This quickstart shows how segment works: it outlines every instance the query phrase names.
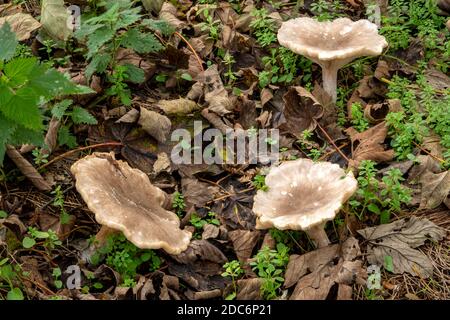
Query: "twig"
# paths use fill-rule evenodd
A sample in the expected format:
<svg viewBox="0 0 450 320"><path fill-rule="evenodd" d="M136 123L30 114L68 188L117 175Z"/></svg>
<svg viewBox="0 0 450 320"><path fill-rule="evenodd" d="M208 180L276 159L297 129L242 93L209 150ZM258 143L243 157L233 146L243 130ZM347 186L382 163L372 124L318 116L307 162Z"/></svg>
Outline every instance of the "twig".
<svg viewBox="0 0 450 320"><path fill-rule="evenodd" d="M52 189L49 183L45 181L41 175L32 164L21 155L20 152L10 145L6 145L6 153L8 156L16 165L20 170L24 176L28 178L37 189L41 191L48 191Z"/></svg>
<svg viewBox="0 0 450 320"><path fill-rule="evenodd" d="M412 141L414 145L420 149L422 151L426 153L433 158L438 161L442 163L443 163L446 161L434 155L430 152L425 149L414 141Z"/></svg>
<svg viewBox="0 0 450 320"><path fill-rule="evenodd" d="M332 139L328 134L316 120L314 118L314 122L315 122L317 126L336 150L347 162L350 162L350 159L341 151L339 147L337 147L337 146Z"/></svg>
<svg viewBox="0 0 450 320"><path fill-rule="evenodd" d="M174 34L181 38L187 45L192 52L196 58L199 64L202 71L204 71L203 64L202 60L200 58L193 47L192 46L188 41L182 34L178 32L174 32Z"/></svg>
<svg viewBox="0 0 450 320"><path fill-rule="evenodd" d="M96 148L112 146L122 146L123 144L119 142L109 142L105 143L102 143L78 148L64 153L54 158L48 162L42 165L37 169L40 170L74 153Z"/></svg>

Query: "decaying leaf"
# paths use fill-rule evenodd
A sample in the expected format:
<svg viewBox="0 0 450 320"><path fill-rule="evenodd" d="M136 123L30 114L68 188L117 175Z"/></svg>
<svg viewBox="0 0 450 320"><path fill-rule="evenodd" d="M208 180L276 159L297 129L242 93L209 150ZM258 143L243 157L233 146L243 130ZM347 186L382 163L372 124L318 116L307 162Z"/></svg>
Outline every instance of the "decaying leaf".
<svg viewBox="0 0 450 320"><path fill-rule="evenodd" d="M356 259L360 252L358 241L354 238L348 238L342 245L336 244L313 251L301 256L295 255L291 255L285 276L285 287L290 287L297 284L289 300L324 300L328 297L330 290L335 284L339 287L342 285L350 285L356 282L364 285L366 273L362 266L363 262Z"/></svg>
<svg viewBox="0 0 450 320"><path fill-rule="evenodd" d="M391 223L359 230L358 233L364 237L369 243L367 249L369 263L380 265L384 265L387 270L397 274L406 273L425 278L432 276L433 272L433 266L429 258L419 251L414 249L424 244L426 240L430 240L439 241L446 235L446 231L430 221L426 219L422 219L412 216L412 217L399 220ZM385 263L390 259L393 263Z"/></svg>
<svg viewBox="0 0 450 320"><path fill-rule="evenodd" d="M180 20L176 17L177 11L177 9L172 3L168 2L164 2L160 10L159 15L159 19L167 21L171 26L177 29L181 29L186 26L186 23Z"/></svg>
<svg viewBox="0 0 450 320"><path fill-rule="evenodd" d="M204 182L201 182L194 178L187 178L183 177L181 181L182 189L184 197L187 210L188 210L194 206L201 207L209 201L213 200L214 196L219 193L219 188Z"/></svg>
<svg viewBox="0 0 450 320"><path fill-rule="evenodd" d="M31 33L37 29L41 27L41 23L40 23L29 14L21 13L16 13L9 16L4 17L0 17L0 28L4 23L8 23L10 26L12 31L16 33L17 38L20 42L28 39L31 37Z"/></svg>
<svg viewBox="0 0 450 320"><path fill-rule="evenodd" d="M306 130L311 131L316 128L316 120L322 116L324 110L322 106L312 94L302 87L296 86L298 87L290 87L287 93L282 97L285 104L283 112L286 122L280 125L279 128L287 131L299 138L301 138L302 132Z"/></svg>
<svg viewBox="0 0 450 320"><path fill-rule="evenodd" d="M448 170L441 173L433 173L428 171L423 174L420 179L420 182L422 186L422 191L421 198L420 209L431 209L435 208L439 205L446 200L450 193L450 174Z"/></svg>
<svg viewBox="0 0 450 320"><path fill-rule="evenodd" d="M171 123L170 119L165 116L158 113L141 107L140 112L140 117L138 122L146 132L160 142L165 142L169 135L171 128Z"/></svg>
<svg viewBox="0 0 450 320"><path fill-rule="evenodd" d="M364 160L371 160L377 162L389 161L393 159L394 155L394 150L384 150L383 143L386 138L388 129L383 121L377 125L372 127L365 131L360 133L351 127L346 130L346 133L350 135L352 146L352 161L351 166L358 167L360 162Z"/></svg>
<svg viewBox="0 0 450 320"><path fill-rule="evenodd" d="M166 114L170 115L171 114L187 114L199 109L200 107L198 104L191 100L183 98L178 98L180 99L170 100L161 100L155 105L158 107L163 110Z"/></svg>
<svg viewBox="0 0 450 320"><path fill-rule="evenodd" d="M246 263L248 259L252 256L252 252L254 248L260 237L260 231L240 230L235 230L228 233L229 237L233 244L234 249L237 257L242 263Z"/></svg>
<svg viewBox="0 0 450 320"><path fill-rule="evenodd" d="M41 0L41 22L43 30L53 39L63 41L67 40L73 33L73 30L67 26L67 22L69 17L69 14L63 0Z"/></svg>
<svg viewBox="0 0 450 320"><path fill-rule="evenodd" d="M261 289L261 287L263 283L263 279L259 278L249 278L251 279L246 279L238 280L237 283L238 290L236 298L238 300L262 300Z"/></svg>

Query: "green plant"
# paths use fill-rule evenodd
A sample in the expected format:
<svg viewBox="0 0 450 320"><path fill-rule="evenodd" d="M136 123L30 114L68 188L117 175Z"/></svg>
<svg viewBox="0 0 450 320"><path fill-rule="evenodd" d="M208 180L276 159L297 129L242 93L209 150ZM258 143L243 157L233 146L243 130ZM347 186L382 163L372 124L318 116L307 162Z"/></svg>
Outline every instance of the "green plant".
<svg viewBox="0 0 450 320"><path fill-rule="evenodd" d="M237 78L236 74L233 72L232 68L234 64L236 62L233 56L228 51L224 54L223 58L223 62L224 64L227 68L225 74L224 72L224 76L228 79L228 85L231 85Z"/></svg>
<svg viewBox="0 0 450 320"><path fill-rule="evenodd" d="M203 218L199 217L196 213L192 213L190 220L191 225L195 227L196 231L193 236L195 238L201 238L201 232L205 224L210 224L218 226L220 225L220 221L216 218L216 214L214 212L210 211L207 216L207 217Z"/></svg>
<svg viewBox="0 0 450 320"><path fill-rule="evenodd" d="M265 175L258 174L254 176L252 183L253 185L257 190L268 191L268 187L265 183Z"/></svg>
<svg viewBox="0 0 450 320"><path fill-rule="evenodd" d="M116 234L108 237L104 246L98 250L92 259L92 263L96 265L101 261L101 257L105 257L106 264L123 276L124 282L122 285L132 287L135 285L134 277L136 276L138 268L142 268L142 265L147 264L149 271L154 271L160 268L162 261L160 257L152 250L145 250L137 248L136 246L127 240L123 234Z"/></svg>
<svg viewBox="0 0 450 320"><path fill-rule="evenodd" d="M263 48L277 41L275 26L273 19L268 16L268 11L264 8L259 9L254 9L251 14L254 18L252 22L250 23L250 27L258 42Z"/></svg>
<svg viewBox="0 0 450 320"><path fill-rule="evenodd" d="M36 228L32 227L28 227L28 235L30 236L25 236L22 241L22 245L25 249L29 249L33 247L37 244L37 240L41 240L44 242L40 243L46 250L50 251L54 249L58 246L62 245L62 243L59 239L57 235L54 231L50 229L47 231L40 231Z"/></svg>
<svg viewBox="0 0 450 320"><path fill-rule="evenodd" d="M362 132L368 129L369 128L369 124L367 120L365 119L361 104L359 103L353 103L351 106L351 113L352 117L351 121L352 125L357 131Z"/></svg>
<svg viewBox="0 0 450 320"><path fill-rule="evenodd" d="M68 224L70 220L70 216L67 212L64 207L65 203L64 193L63 192L60 185L59 185L55 187L55 189L51 192L53 196L54 194L53 206L58 207L60 210L60 220L61 224Z"/></svg>
<svg viewBox="0 0 450 320"><path fill-rule="evenodd" d="M238 260L233 260L224 264L223 267L225 270L222 274L221 273L222 277L231 277L234 291L225 298L225 300L232 300L236 298L237 291L236 280L237 279L243 274L244 274L244 270L242 269L241 264Z"/></svg>
<svg viewBox="0 0 450 320"><path fill-rule="evenodd" d="M334 19L342 16L342 12L345 8L339 0L328 1L326 0L318 0L311 3L311 10L317 17L318 21L325 21Z"/></svg>
<svg viewBox="0 0 450 320"><path fill-rule="evenodd" d="M18 44L15 34L11 30L9 24L5 23L0 29L0 64L0 166L4 158L6 145L32 144L36 146L43 146L44 117L43 116L47 103L64 95L90 93L91 89L74 84L62 73L39 62L36 57L14 58Z"/></svg>
<svg viewBox="0 0 450 320"><path fill-rule="evenodd" d="M186 205L184 201L184 197L183 194L177 191L176 191L173 196L173 199L172 208L176 210L177 215L180 217L182 216L186 207Z"/></svg>
<svg viewBox="0 0 450 320"><path fill-rule="evenodd" d="M349 203L352 208L352 212L356 214L360 220L363 220L363 216L366 210L380 216L380 221L382 224L390 222L391 214L401 212L401 205L411 202L411 190L401 185L401 183L404 179L399 169L390 169L383 178L381 182L375 177L377 172L374 162L366 160L361 162L359 169L358 184L358 189L354 198Z"/></svg>
<svg viewBox="0 0 450 320"><path fill-rule="evenodd" d="M173 33L173 29L166 23L162 21L146 20L141 21L141 7L133 7L134 3L131 1L117 1L119 2L104 3L106 11L103 13L83 20L82 26L75 34L77 38L83 41L85 40L88 51L86 57L89 63L86 69L86 75L89 80L94 73L107 74L107 80L112 86L105 91L108 96L117 96L124 105L131 105L131 93L126 82L137 83L142 83L145 79L144 70L129 63L121 64L117 62L117 54L121 48L131 49L140 54L157 52L161 50L163 46L151 31L158 31L165 35Z"/></svg>
<svg viewBox="0 0 450 320"><path fill-rule="evenodd" d="M275 251L266 246L260 250L255 257L255 261L250 263L253 270L257 272L258 276L264 280L261 286L261 295L267 300L276 298L278 295L278 289L280 288L284 281L283 275L288 262L289 262L289 248L285 245L281 243L278 243Z"/></svg>
<svg viewBox="0 0 450 320"><path fill-rule="evenodd" d="M32 154L34 158L34 163L39 166L39 165L43 164L48 163L48 158L49 154L50 153L46 152L45 146L44 148L36 148L32 150Z"/></svg>
<svg viewBox="0 0 450 320"><path fill-rule="evenodd" d="M63 282L61 280L61 275L62 273L60 268L58 267L54 268L53 267L52 274L54 278L54 285L57 289L61 289L63 285Z"/></svg>
<svg viewBox="0 0 450 320"><path fill-rule="evenodd" d="M16 285L20 276L21 269L19 265L14 265L10 263L8 258L3 258L5 259L0 260L0 289L6 288L7 290L6 300L25 300L21 289ZM1 294L0 292L0 298L4 299Z"/></svg>
<svg viewBox="0 0 450 320"><path fill-rule="evenodd" d="M197 16L201 14L205 17L206 21L199 23L199 26L202 31L208 31L209 37L215 41L219 39L221 29L220 24L220 20L214 20L214 18L209 12L209 7L207 7L197 12Z"/></svg>

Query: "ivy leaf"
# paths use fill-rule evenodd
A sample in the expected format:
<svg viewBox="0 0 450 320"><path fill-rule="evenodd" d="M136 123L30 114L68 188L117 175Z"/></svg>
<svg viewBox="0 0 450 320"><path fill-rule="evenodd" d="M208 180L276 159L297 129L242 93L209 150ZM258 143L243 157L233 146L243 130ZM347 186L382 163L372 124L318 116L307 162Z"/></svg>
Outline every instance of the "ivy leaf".
<svg viewBox="0 0 450 320"><path fill-rule="evenodd" d="M15 33L11 31L11 29L9 23L5 23L1 28L0 26L0 44L1 42L0 51L0 61L7 61L13 57L15 53L16 48L18 44Z"/></svg>
<svg viewBox="0 0 450 320"><path fill-rule="evenodd" d="M141 32L138 29L134 28L126 32L123 37L121 43L124 47L132 49L138 53L146 53L155 52L159 51L163 49L163 47L157 38L152 34L147 33L145 34Z"/></svg>
<svg viewBox="0 0 450 320"><path fill-rule="evenodd" d="M74 107L72 112L71 115L72 121L76 124L88 124L92 125L97 124L97 121L94 116L93 116L85 109L78 106Z"/></svg>

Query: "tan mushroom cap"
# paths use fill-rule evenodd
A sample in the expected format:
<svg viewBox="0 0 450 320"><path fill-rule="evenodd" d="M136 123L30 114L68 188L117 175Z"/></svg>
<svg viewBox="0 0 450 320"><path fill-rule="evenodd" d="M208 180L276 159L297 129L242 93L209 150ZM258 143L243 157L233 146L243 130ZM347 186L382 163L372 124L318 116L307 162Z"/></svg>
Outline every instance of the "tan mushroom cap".
<svg viewBox="0 0 450 320"><path fill-rule="evenodd" d="M76 179L76 187L90 210L95 213L95 217L98 223L113 229L121 231L130 242L142 249L162 249L171 254L178 254L188 248L192 234L179 228L179 219L176 214L164 209L163 205L166 200L166 194L160 189L152 185L147 175L140 170L131 168L126 162L115 160L113 153L95 153L91 155L81 159L72 165L71 170Z"/></svg>
<svg viewBox="0 0 450 320"><path fill-rule="evenodd" d="M267 192L259 190L254 199L253 211L258 216L256 229L266 229L274 227L280 230L302 230L306 231L322 225L326 222L333 219L341 206L357 190L357 182L352 173L347 173L336 164L325 162L314 162L308 159L297 159L299 160L285 162L279 166L272 169L266 177Z"/></svg>
<svg viewBox="0 0 450 320"><path fill-rule="evenodd" d="M295 53L303 55L320 64L327 61L342 60L342 65L354 59L363 56L373 56L380 55L387 44L385 38L378 34L378 27L370 21L363 19L355 22L347 18L340 18L330 21L320 22L312 18L306 17L292 19L282 23L278 33L278 40L281 45L288 48Z"/></svg>

